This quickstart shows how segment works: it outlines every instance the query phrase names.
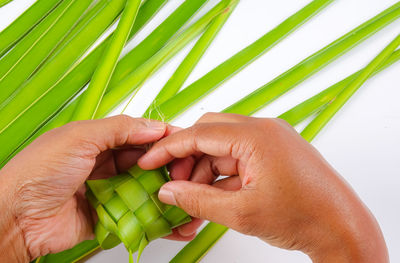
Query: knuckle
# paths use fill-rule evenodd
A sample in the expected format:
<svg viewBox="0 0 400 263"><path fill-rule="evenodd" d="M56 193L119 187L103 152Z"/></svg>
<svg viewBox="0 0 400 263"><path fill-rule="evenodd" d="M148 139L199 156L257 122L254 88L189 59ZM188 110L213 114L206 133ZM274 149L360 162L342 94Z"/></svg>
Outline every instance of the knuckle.
<svg viewBox="0 0 400 263"><path fill-rule="evenodd" d="M91 148L91 136L93 135L88 132L86 124L91 121L76 121L66 124L65 126L61 127L61 132L58 134L63 138L68 138L65 141L69 147L79 147L82 151L83 152L87 150L88 152Z"/></svg>
<svg viewBox="0 0 400 263"><path fill-rule="evenodd" d="M232 142L231 145L230 155L234 158L239 159L245 162L246 161L256 152L259 145L257 138L252 136L248 136L247 138L244 138L240 140Z"/></svg>
<svg viewBox="0 0 400 263"><path fill-rule="evenodd" d="M265 118L261 119L258 119L257 123L259 128L263 131L273 135L277 135L281 134L283 129L285 126L282 120L273 118Z"/></svg>
<svg viewBox="0 0 400 263"><path fill-rule="evenodd" d="M210 112L206 112L208 113L203 114L197 122L198 123L206 122L210 120L213 120L215 117L220 115L220 113Z"/></svg>
<svg viewBox="0 0 400 263"><path fill-rule="evenodd" d="M83 135L82 134L84 129L84 124L85 124L89 121L73 121L75 122L71 122L59 128L58 129L63 132L62 133L66 134L70 137L76 138L77 136L78 138Z"/></svg>
<svg viewBox="0 0 400 263"><path fill-rule="evenodd" d="M142 119L135 119L127 115L122 114L114 117L111 117L115 120L116 124L119 128L119 129L123 130L133 125L134 127L138 125L138 124L143 125L144 125L144 120Z"/></svg>
<svg viewBox="0 0 400 263"><path fill-rule="evenodd" d="M144 128L148 127L149 125L150 120L149 120L142 118L133 118L127 115L125 115L121 114L121 115L116 116L116 122L112 125L115 125L114 130L117 131L127 131L127 133L123 132L117 132L116 131L115 136L121 136L121 138L117 138L118 143L119 142L127 139L126 136L128 134L134 134L141 131Z"/></svg>
<svg viewBox="0 0 400 263"><path fill-rule="evenodd" d="M199 119L197 123L214 122L237 122L237 123L250 121L252 118L247 116L233 113L225 113L213 112L209 112L207 113L206 113Z"/></svg>
<svg viewBox="0 0 400 263"><path fill-rule="evenodd" d="M115 118L117 121L121 123L126 123L124 124L132 122L134 120L142 120L140 119L135 119L125 114L122 114L118 115L112 118Z"/></svg>
<svg viewBox="0 0 400 263"><path fill-rule="evenodd" d="M201 117L204 118L211 117L220 116L221 114L222 113L212 112L208 112L206 113Z"/></svg>
<svg viewBox="0 0 400 263"><path fill-rule="evenodd" d="M277 122L282 126L285 127L291 127L293 126L289 124L286 120L278 118L275 119L276 121Z"/></svg>
<svg viewBox="0 0 400 263"><path fill-rule="evenodd" d="M205 124L197 124L187 129L188 132L190 137L193 138L198 138L198 136L200 136L202 132L204 125Z"/></svg>

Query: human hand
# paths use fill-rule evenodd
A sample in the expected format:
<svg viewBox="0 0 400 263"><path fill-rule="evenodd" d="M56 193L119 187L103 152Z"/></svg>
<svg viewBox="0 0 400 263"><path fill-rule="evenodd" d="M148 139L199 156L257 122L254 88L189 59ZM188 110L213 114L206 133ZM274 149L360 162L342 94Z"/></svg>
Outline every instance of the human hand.
<svg viewBox="0 0 400 263"><path fill-rule="evenodd" d="M274 119L259 119L229 114L206 114L194 126L171 135L156 143L138 162L143 169L154 169L173 161L171 168L173 178L180 181L169 182L160 189L159 197L163 202L181 207L192 216L222 224L245 234L256 236L271 244L285 249L300 250L307 254L316 262L389 262L385 242L377 222L350 187L310 144L300 137L296 131L282 120ZM200 224L198 220L186 226L180 231L189 234ZM216 182L218 175L230 176Z"/></svg>
<svg viewBox="0 0 400 263"><path fill-rule="evenodd" d="M143 148L131 146L150 143L160 139L168 132L167 126L163 123L121 116L101 120L87 121L71 123L47 133L41 136L12 159L0 172L0 188L2 195L0 202L0 207L3 214L0 220L0 228L2 235L2 240L0 246L0 262L26 262L40 256L65 250L84 240L93 238L93 222L87 201L84 196L85 190L84 183L86 179L105 178L115 175L130 168L144 152Z"/></svg>

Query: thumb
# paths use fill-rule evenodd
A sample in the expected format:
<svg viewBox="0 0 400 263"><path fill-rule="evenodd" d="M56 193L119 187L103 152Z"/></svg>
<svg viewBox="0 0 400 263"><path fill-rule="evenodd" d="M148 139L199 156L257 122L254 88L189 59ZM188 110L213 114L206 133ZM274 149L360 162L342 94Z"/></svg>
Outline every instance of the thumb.
<svg viewBox="0 0 400 263"><path fill-rule="evenodd" d="M187 181L174 181L166 184L159 190L159 198L162 202L180 207L193 217L204 219L227 226L230 226L232 222L230 222L234 216L234 207L237 207L236 202L239 192L228 191L205 184L201 184Z"/></svg>

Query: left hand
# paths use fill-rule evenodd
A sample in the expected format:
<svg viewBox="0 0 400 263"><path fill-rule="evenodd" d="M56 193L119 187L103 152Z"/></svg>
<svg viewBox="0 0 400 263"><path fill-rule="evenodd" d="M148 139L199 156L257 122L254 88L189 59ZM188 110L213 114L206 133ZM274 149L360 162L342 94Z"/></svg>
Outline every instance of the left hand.
<svg viewBox="0 0 400 263"><path fill-rule="evenodd" d="M41 136L12 159L0 172L0 208L2 212L0 219L0 229L3 239L0 243L0 262L25 262L49 253L56 253L70 248L82 241L93 237L93 221L89 207L84 195L85 191L84 182L89 178L105 178L126 170L136 163L137 159L143 154L143 147L131 147L144 145L158 140L168 133L168 128L165 124L141 119L135 119L125 116L119 116L101 120L74 122L49 132Z"/></svg>

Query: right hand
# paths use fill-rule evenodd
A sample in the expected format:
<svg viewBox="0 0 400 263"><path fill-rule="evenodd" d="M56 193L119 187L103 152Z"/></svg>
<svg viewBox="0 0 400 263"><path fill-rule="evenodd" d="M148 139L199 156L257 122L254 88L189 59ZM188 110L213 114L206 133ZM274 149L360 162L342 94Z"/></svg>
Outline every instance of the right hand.
<svg viewBox="0 0 400 263"><path fill-rule="evenodd" d="M206 114L193 127L179 131L159 141L138 162L143 169L155 169L173 161L172 172L174 179L179 179L163 186L159 194L161 201L170 204L177 205L196 218L209 220L226 226L245 234L256 236L273 245L287 249L300 250L307 254L316 262L388 262L387 249L380 229L376 221L351 188L309 143L304 140L290 125L280 119L261 119L229 114ZM230 177L216 181L220 174ZM195 229L189 225L188 229Z"/></svg>

